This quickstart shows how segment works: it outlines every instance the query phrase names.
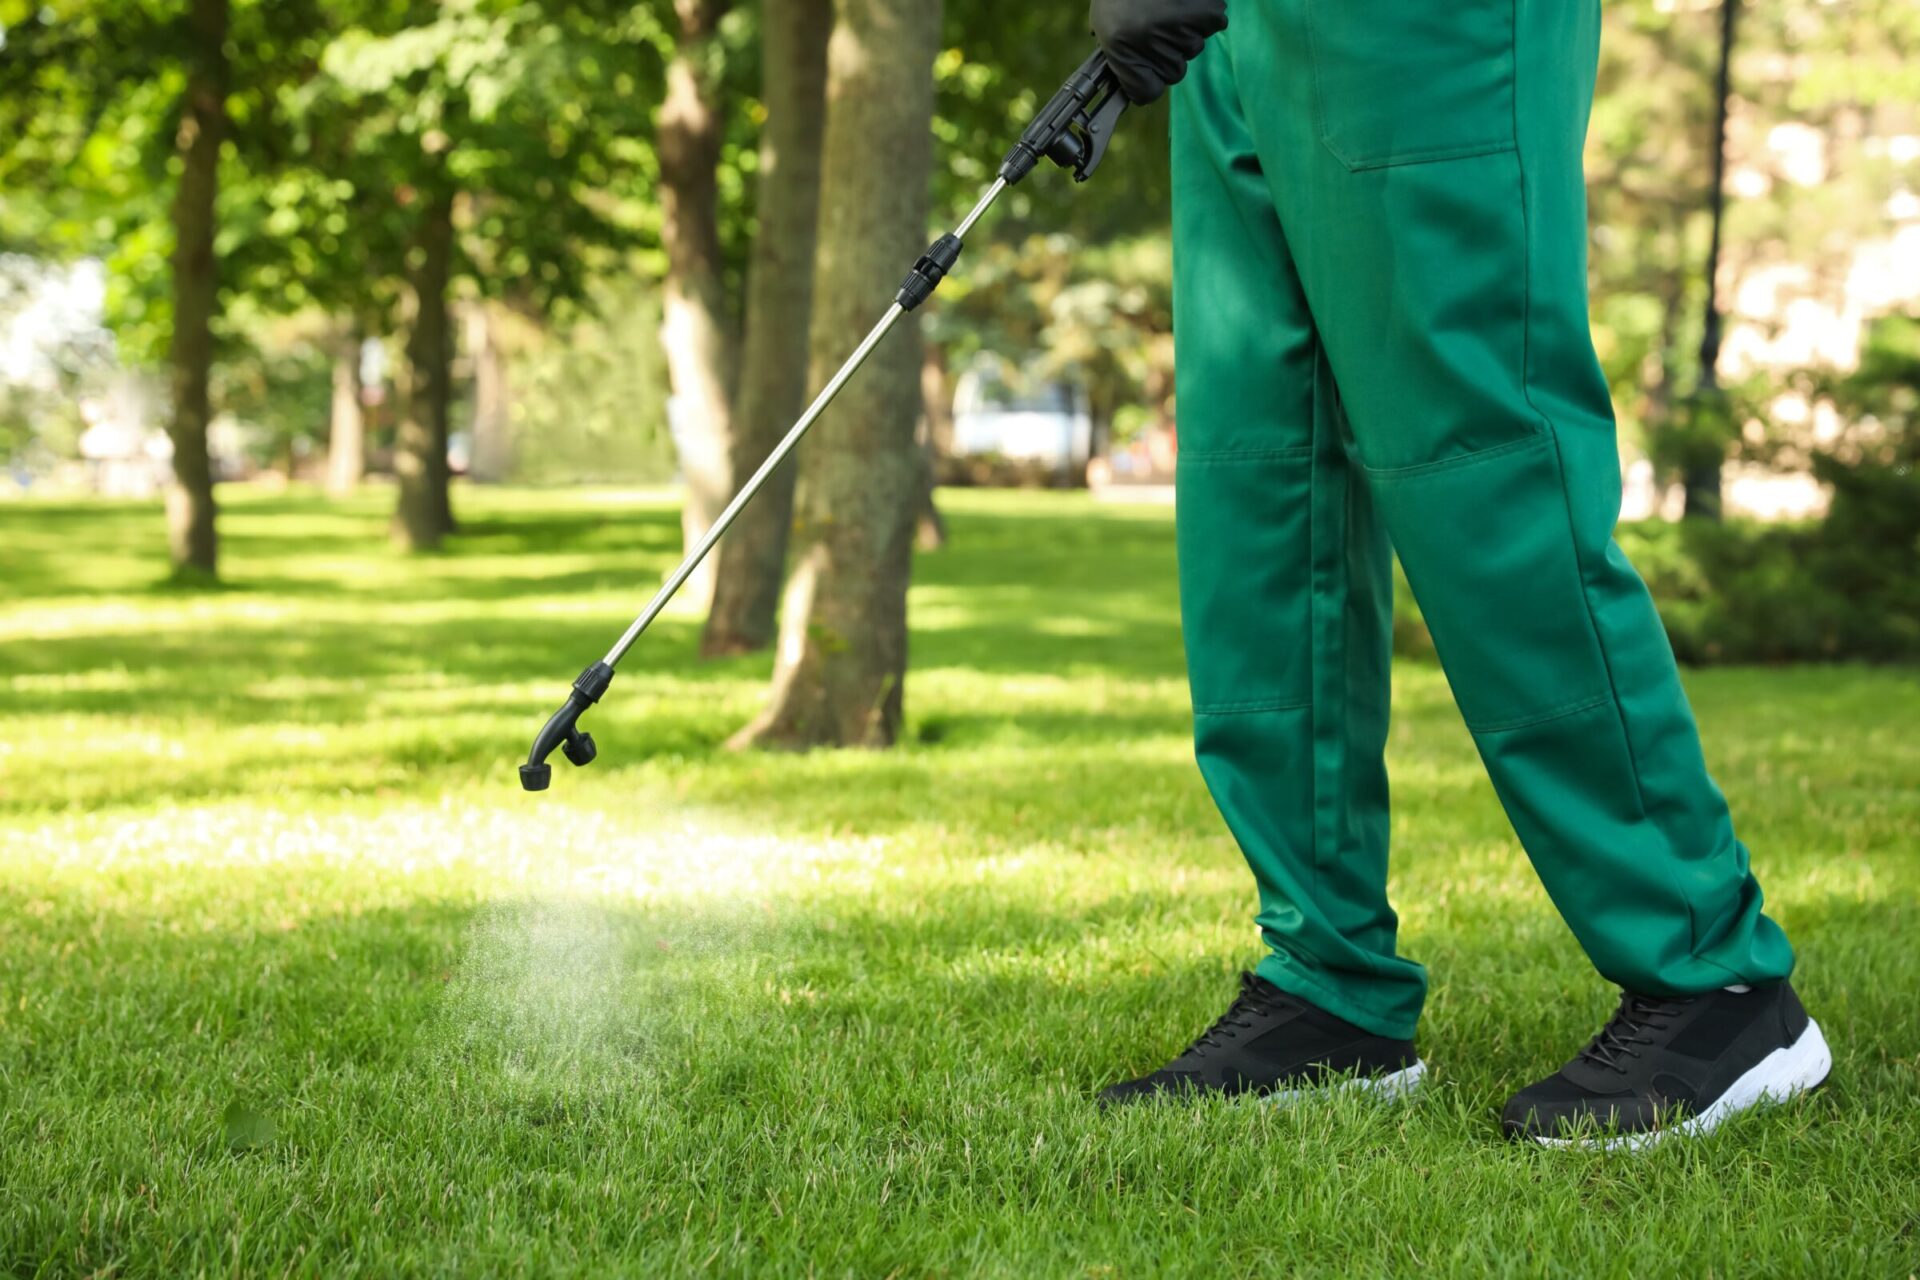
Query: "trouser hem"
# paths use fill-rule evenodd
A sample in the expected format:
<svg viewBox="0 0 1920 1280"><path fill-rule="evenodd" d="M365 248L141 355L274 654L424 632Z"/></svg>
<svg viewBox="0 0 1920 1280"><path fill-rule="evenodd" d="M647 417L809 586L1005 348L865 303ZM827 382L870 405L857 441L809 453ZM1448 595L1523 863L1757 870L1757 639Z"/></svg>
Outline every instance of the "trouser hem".
<svg viewBox="0 0 1920 1280"><path fill-rule="evenodd" d="M1750 969L1736 969L1711 957L1693 953L1688 957L1695 965L1718 974L1692 982L1672 982L1647 974L1620 976L1619 966L1595 967L1601 976L1609 982L1635 994L1677 998L1689 998L1713 993L1732 985L1760 985L1789 980L1797 965L1797 956L1789 949L1785 966L1755 966Z"/></svg>
<svg viewBox="0 0 1920 1280"><path fill-rule="evenodd" d="M1298 959L1275 949L1256 966L1256 975L1282 990L1360 1027L1373 1034L1399 1040L1412 1040L1417 1026L1418 1012L1411 1019L1388 1015L1356 1003L1348 996L1306 971Z"/></svg>

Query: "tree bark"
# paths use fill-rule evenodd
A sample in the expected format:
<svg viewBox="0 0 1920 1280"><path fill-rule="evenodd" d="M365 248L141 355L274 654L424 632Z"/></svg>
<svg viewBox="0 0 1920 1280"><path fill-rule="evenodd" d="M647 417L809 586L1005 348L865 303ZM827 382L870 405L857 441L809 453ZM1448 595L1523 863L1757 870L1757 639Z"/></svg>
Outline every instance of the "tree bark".
<svg viewBox="0 0 1920 1280"><path fill-rule="evenodd" d="M661 179L662 239L668 262L663 301L662 340L672 392L669 413L684 485L683 536L689 550L707 532L730 496L731 399L736 355L726 307L723 255L718 226L718 168L725 129L716 72L716 32L731 0L673 0L681 35L667 73L667 89L656 137ZM713 571L711 558L682 590L703 609L711 602Z"/></svg>
<svg viewBox="0 0 1920 1280"><path fill-rule="evenodd" d="M212 321L218 305L218 264L215 247L219 157L228 124L225 104L229 74L225 45L229 17L228 0L192 0L188 23L193 42L176 145L183 166L170 213L176 241L172 261L173 328L169 353L172 406L168 423L174 481L165 495L171 562L177 577L211 579L217 572L216 500L208 431L212 415L210 383L213 354Z"/></svg>
<svg viewBox="0 0 1920 1280"><path fill-rule="evenodd" d="M492 304L480 299L465 309L464 316L468 355L471 359L474 379L471 480L497 484L509 478L513 465L507 362L500 343Z"/></svg>
<svg viewBox="0 0 1920 1280"><path fill-rule="evenodd" d="M795 568L787 594L770 707L735 742L786 747L825 745L890 746L900 734L907 655L907 598L915 521L923 495L924 461L914 436L920 407L918 328L909 321L881 347L820 423L803 457L796 495ZM822 202L812 335L812 383L823 384L873 322L892 280L924 249L928 222L933 90L931 69L940 30L939 0L835 0L836 25L829 47L823 185L833 198Z"/></svg>
<svg viewBox="0 0 1920 1280"><path fill-rule="evenodd" d="M397 434L395 467L401 485L394 526L396 540L409 551L435 551L454 527L450 501L450 470L447 455L451 393L451 337L448 302L453 250L452 191L438 190L428 195L417 237L415 264L409 274L414 306L407 339L407 395Z"/></svg>
<svg viewBox="0 0 1920 1280"><path fill-rule="evenodd" d="M355 491L365 475L366 441L366 418L361 374L363 339L357 323L343 327L338 339L333 362L331 411L328 443L327 492L335 498L346 498Z"/></svg>
<svg viewBox="0 0 1920 1280"><path fill-rule="evenodd" d="M820 194L821 145L825 110L826 51L833 24L832 0L765 0L762 23L763 99L767 115L759 151L758 227L749 272L744 349L729 452L727 488L735 489L760 466L805 407L808 397L809 329ZM793 510L794 470L790 465L777 470L715 551L712 604L701 647L709 657L762 649L773 640Z"/></svg>

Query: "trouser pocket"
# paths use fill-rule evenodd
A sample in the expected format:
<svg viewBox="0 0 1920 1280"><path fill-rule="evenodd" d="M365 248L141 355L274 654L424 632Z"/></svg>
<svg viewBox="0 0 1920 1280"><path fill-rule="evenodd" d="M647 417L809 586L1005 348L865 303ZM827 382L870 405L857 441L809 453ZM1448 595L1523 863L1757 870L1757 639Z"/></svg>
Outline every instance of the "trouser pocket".
<svg viewBox="0 0 1920 1280"><path fill-rule="evenodd" d="M1321 142L1352 171L1510 150L1515 146L1514 97L1515 36L1513 0L1306 0Z"/></svg>

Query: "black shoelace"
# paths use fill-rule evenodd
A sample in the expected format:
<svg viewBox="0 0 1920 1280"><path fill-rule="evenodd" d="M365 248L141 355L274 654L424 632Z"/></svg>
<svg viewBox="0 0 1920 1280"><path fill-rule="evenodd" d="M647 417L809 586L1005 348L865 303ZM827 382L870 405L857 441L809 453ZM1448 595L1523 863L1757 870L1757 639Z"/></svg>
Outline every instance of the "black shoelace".
<svg viewBox="0 0 1920 1280"><path fill-rule="evenodd" d="M1226 1039L1231 1039L1230 1028L1247 1029L1254 1025L1254 1015L1263 1013L1271 1009L1284 998L1280 993L1263 989L1252 973L1243 971L1240 976L1240 992L1226 1012L1188 1047L1184 1056L1222 1047Z"/></svg>
<svg viewBox="0 0 1920 1280"><path fill-rule="evenodd" d="M1610 1021L1579 1054L1577 1058L1624 1074L1629 1070L1624 1058L1642 1056L1638 1047L1655 1043L1649 1032L1664 1031L1689 1001L1623 993L1620 1005Z"/></svg>

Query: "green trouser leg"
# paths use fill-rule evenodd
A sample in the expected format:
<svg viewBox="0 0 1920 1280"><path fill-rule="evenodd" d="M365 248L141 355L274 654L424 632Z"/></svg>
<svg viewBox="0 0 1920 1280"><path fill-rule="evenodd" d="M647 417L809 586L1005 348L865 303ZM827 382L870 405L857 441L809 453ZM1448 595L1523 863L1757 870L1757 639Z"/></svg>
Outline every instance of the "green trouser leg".
<svg viewBox="0 0 1920 1280"><path fill-rule="evenodd" d="M1788 975L1793 952L1770 918L1704 758L1668 643L1644 586L1611 537L1621 494L1613 415L1588 332L1581 153L1597 58L1599 11L1590 0L1235 0L1231 28L1200 56L1174 100L1175 269L1180 411L1180 569L1199 766L1259 885L1264 977L1381 1034L1410 1035L1425 995L1422 969L1395 953L1396 920L1385 896L1388 821L1384 767L1391 623L1389 542L1406 568L1456 699L1510 819L1551 896L1600 972L1635 992L1683 994Z"/></svg>

